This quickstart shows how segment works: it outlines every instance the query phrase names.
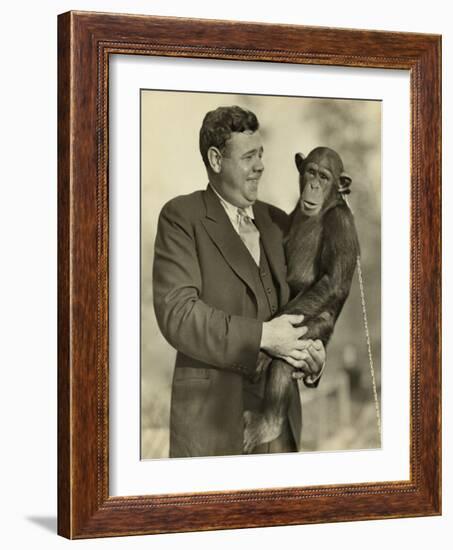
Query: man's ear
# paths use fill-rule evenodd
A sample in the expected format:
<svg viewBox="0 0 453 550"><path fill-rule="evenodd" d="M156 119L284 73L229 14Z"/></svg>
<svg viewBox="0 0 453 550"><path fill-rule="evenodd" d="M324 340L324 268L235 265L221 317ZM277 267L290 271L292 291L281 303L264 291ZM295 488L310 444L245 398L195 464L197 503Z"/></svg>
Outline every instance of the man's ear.
<svg viewBox="0 0 453 550"><path fill-rule="evenodd" d="M295 162L298 170L301 175L303 171L304 160L305 162L305 156L301 153L300 152L295 154Z"/></svg>
<svg viewBox="0 0 453 550"><path fill-rule="evenodd" d="M214 173L219 174L221 170L222 164L222 155L219 149L213 146L212 146L208 149L207 154L207 156L209 164Z"/></svg>

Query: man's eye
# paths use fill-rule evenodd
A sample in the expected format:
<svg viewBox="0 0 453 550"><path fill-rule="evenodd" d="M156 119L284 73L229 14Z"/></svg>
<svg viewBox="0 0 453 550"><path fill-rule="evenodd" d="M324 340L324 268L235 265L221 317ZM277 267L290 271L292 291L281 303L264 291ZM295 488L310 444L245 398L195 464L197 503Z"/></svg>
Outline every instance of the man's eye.
<svg viewBox="0 0 453 550"><path fill-rule="evenodd" d="M320 174L320 178L323 180L327 180L329 178L324 174Z"/></svg>

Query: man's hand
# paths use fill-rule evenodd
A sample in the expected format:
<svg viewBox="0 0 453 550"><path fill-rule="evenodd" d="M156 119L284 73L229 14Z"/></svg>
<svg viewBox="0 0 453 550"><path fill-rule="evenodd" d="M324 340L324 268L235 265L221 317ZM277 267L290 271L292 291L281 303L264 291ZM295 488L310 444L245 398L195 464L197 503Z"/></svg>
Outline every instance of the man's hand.
<svg viewBox="0 0 453 550"><path fill-rule="evenodd" d="M296 326L302 323L304 315L293 315L285 314L268 322L263 323L263 327L260 347L274 357L282 358L294 367L302 367L306 360L304 351L306 348L304 341L299 339L307 332L307 327L303 326Z"/></svg>
<svg viewBox="0 0 453 550"><path fill-rule="evenodd" d="M292 377L296 379L303 378L307 376L311 379L316 379L325 364L326 358L326 354L324 346L321 340L303 340L305 347L302 353L303 355L302 364L293 372Z"/></svg>

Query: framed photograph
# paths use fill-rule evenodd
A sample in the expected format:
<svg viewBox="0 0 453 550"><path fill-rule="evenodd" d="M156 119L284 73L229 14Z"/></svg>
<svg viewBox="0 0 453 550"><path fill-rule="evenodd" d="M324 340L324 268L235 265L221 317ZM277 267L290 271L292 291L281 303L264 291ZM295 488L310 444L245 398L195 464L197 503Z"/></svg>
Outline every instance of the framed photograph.
<svg viewBox="0 0 453 550"><path fill-rule="evenodd" d="M78 12L59 15L58 195L59 211L58 531L67 539L432 515L441 514L441 384L440 277L441 137L440 37L432 35Z"/></svg>

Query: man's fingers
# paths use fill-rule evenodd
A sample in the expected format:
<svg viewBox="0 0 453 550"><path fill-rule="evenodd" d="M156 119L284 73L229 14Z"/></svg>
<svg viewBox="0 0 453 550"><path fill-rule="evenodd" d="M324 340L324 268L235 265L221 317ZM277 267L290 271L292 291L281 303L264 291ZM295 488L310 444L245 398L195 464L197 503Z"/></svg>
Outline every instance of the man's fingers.
<svg viewBox="0 0 453 550"><path fill-rule="evenodd" d="M282 356L281 359L282 359L289 364L294 367L296 367L303 362L295 360L291 357L287 356Z"/></svg>
<svg viewBox="0 0 453 550"><path fill-rule="evenodd" d="M304 319L304 315L297 315L287 314L283 316L293 325L297 325L301 323L302 323L303 319Z"/></svg>
<svg viewBox="0 0 453 550"><path fill-rule="evenodd" d="M301 351L309 349L308 348L307 341L305 340L299 339L301 340L297 340L294 345L294 349Z"/></svg>
<svg viewBox="0 0 453 550"><path fill-rule="evenodd" d="M317 364L310 353L308 352L304 352L302 353L306 353L306 357L304 357L307 367L309 370L309 374L314 374L318 372Z"/></svg>
<svg viewBox="0 0 453 550"><path fill-rule="evenodd" d="M310 364L313 364L314 362L310 354L309 350L305 349L300 350L296 349L287 355L290 357L298 361L306 361L306 362L310 361Z"/></svg>
<svg viewBox="0 0 453 550"><path fill-rule="evenodd" d="M311 342L315 349L319 351L323 348L323 345L321 340L318 339L314 341L308 340L307 341Z"/></svg>
<svg viewBox="0 0 453 550"><path fill-rule="evenodd" d="M325 350L321 342L321 345L319 349L316 348L315 345L311 346L308 351L309 351L311 357L315 363L315 372L319 371L326 360L326 355Z"/></svg>
<svg viewBox="0 0 453 550"><path fill-rule="evenodd" d="M304 360L300 360L299 362L298 360L294 366L294 369L292 373L292 377L298 379L311 374L311 372L307 364Z"/></svg>
<svg viewBox="0 0 453 550"><path fill-rule="evenodd" d="M313 341L309 339L308 340L304 339L299 339L296 344L296 349L300 350L304 350L308 349L313 345Z"/></svg>
<svg viewBox="0 0 453 550"><path fill-rule="evenodd" d="M300 326L302 327L296 327L295 330L296 334L298 339L302 337L303 335L307 333L308 329L308 327L304 326Z"/></svg>
<svg viewBox="0 0 453 550"><path fill-rule="evenodd" d="M299 372L299 370L304 373L309 374L310 374L310 371L306 365L305 361L302 359L294 359L294 358L290 356L282 357L282 359L286 361L289 364L296 369L295 372Z"/></svg>
<svg viewBox="0 0 453 550"><path fill-rule="evenodd" d="M300 379L304 378L306 375L306 374L303 370L295 369L293 370L292 375L291 374L292 378L297 380Z"/></svg>
<svg viewBox="0 0 453 550"><path fill-rule="evenodd" d="M300 371L305 374L313 374L309 366L308 367L307 361L310 357L308 353L304 351L305 352L299 352L296 354L292 354L287 356L283 356L280 358L289 364L298 372Z"/></svg>

